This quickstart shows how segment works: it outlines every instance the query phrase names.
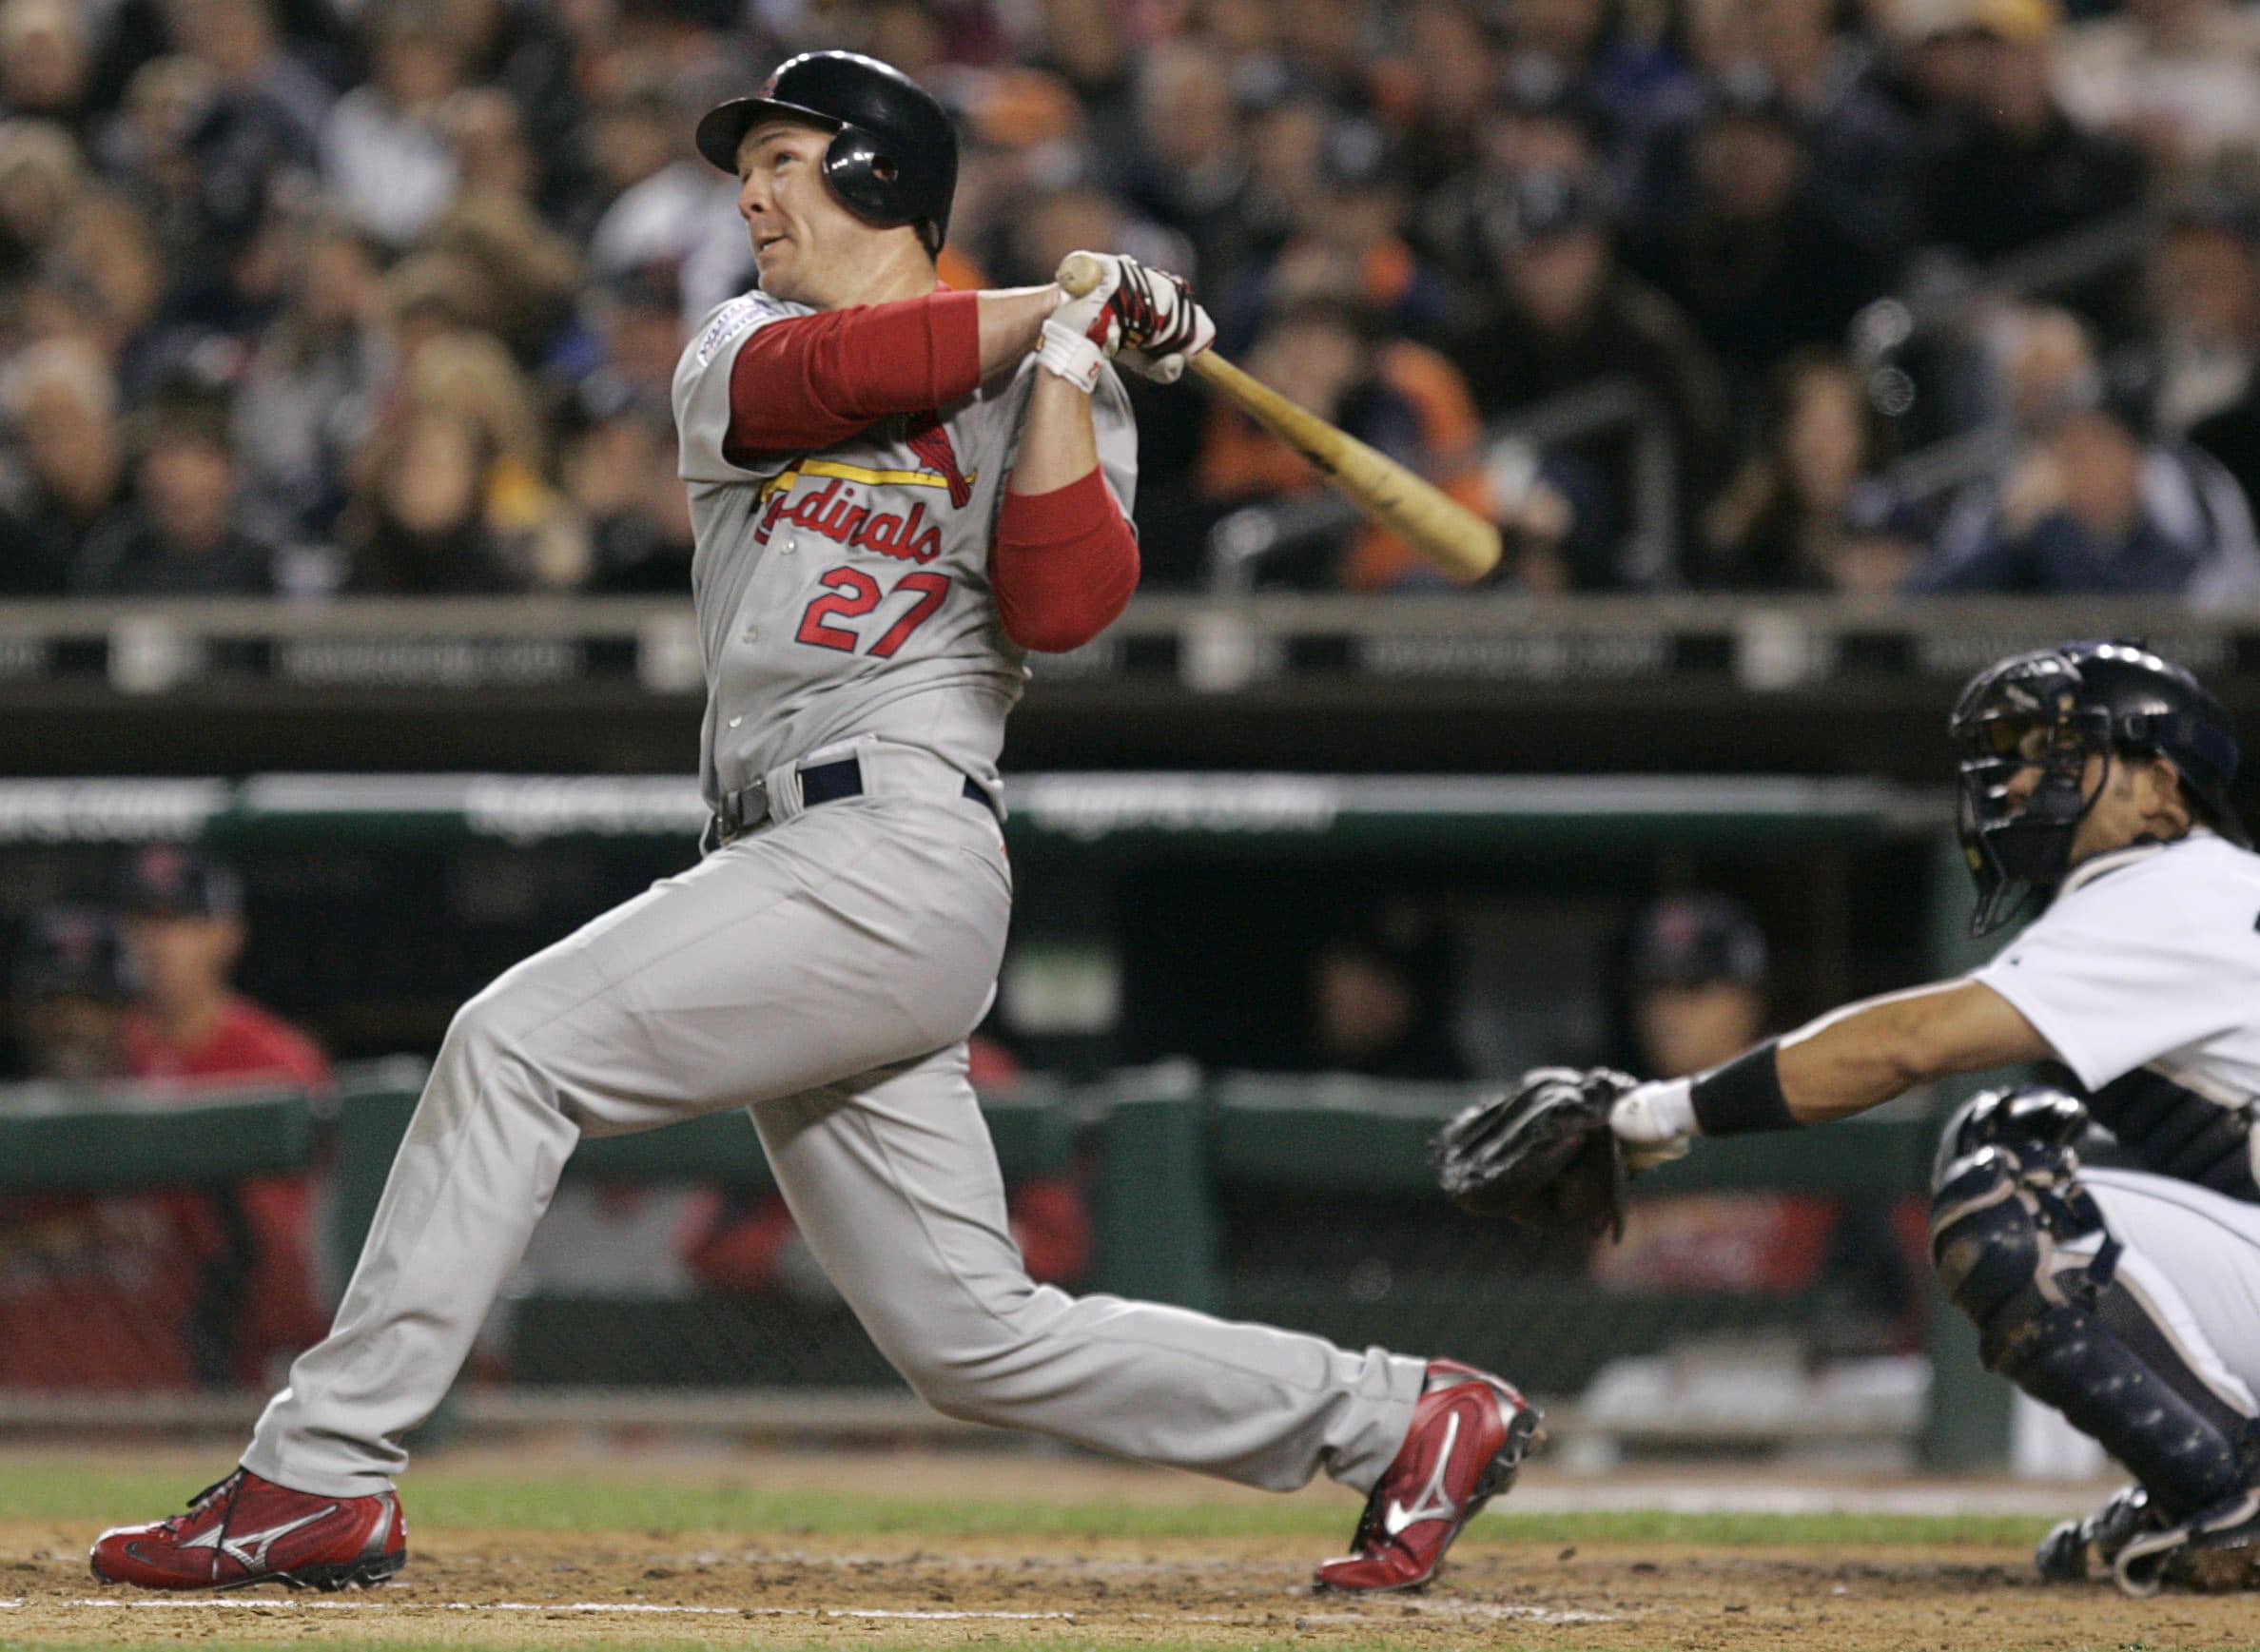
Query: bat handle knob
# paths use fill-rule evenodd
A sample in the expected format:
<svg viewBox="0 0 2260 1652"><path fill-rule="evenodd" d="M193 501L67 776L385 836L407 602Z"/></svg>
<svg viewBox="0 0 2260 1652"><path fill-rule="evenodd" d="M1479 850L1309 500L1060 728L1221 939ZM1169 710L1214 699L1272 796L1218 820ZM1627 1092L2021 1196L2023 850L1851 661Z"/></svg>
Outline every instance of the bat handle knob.
<svg viewBox="0 0 2260 1652"><path fill-rule="evenodd" d="M1068 255L1059 265L1055 281L1068 298L1081 298L1097 288L1104 280L1105 272L1103 264L1089 253L1076 252Z"/></svg>

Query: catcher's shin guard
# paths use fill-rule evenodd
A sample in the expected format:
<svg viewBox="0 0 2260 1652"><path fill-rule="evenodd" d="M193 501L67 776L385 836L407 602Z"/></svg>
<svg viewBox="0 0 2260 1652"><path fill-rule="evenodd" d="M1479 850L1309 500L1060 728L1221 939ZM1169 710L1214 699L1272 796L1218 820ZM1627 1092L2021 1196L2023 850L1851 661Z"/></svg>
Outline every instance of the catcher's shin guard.
<svg viewBox="0 0 2260 1652"><path fill-rule="evenodd" d="M2100 1212L2075 1179L2076 1161L2064 1149L1984 1146L1942 1167L1934 1201L1931 1241L1935 1264L1947 1293L1978 1325L1982 1360L2091 1436L2140 1479L2157 1525L2173 1531L2194 1520L2209 1531L2246 1521L2260 1438L2247 1410L2206 1380L2191 1356L2146 1299L2117 1275L2122 1249L2104 1228ZM2127 1567L2159 1552L2157 1535L2133 1533L2115 1557L2123 1585Z"/></svg>

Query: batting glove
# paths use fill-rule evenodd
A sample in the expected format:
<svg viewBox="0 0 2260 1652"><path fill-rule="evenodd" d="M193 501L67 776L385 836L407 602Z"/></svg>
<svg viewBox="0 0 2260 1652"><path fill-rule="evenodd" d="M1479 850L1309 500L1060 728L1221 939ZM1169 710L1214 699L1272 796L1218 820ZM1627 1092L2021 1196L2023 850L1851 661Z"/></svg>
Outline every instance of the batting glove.
<svg viewBox="0 0 2260 1652"><path fill-rule="evenodd" d="M1112 255L1087 254L1101 266L1102 278L1090 291L1079 297L1064 297L1042 325L1036 354L1038 365L1089 395L1095 390L1102 366L1123 345L1122 318L1116 302L1126 261Z"/></svg>
<svg viewBox="0 0 2260 1652"><path fill-rule="evenodd" d="M1124 363L1158 382L1175 382L1182 374L1189 360L1212 347L1217 330L1206 310L1195 301L1189 283L1183 278L1124 259L1117 298L1122 318Z"/></svg>
<svg viewBox="0 0 2260 1652"><path fill-rule="evenodd" d="M1175 275L1152 269L1123 255L1082 253L1102 270L1101 282L1081 297L1065 298L1045 322L1037 354L1040 364L1088 392L1095 388L1101 360L1119 356L1122 365L1166 384L1181 377L1188 358L1211 347L1215 337L1214 322L1192 297L1189 284Z"/></svg>

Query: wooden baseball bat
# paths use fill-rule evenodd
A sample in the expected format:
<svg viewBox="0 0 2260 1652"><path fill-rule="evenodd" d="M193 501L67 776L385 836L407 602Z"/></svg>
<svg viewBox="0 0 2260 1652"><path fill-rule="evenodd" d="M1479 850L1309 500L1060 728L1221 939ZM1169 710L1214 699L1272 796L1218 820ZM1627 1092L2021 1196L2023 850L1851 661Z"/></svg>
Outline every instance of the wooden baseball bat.
<svg viewBox="0 0 2260 1652"><path fill-rule="evenodd" d="M1190 359L1189 369L1310 460L1370 518L1404 537L1415 550L1457 579L1471 582L1491 572L1502 556L1502 539L1498 528L1399 463L1286 398L1211 350ZM1071 298L1086 295L1103 280L1103 267L1090 255L1076 253L1062 261L1055 280Z"/></svg>

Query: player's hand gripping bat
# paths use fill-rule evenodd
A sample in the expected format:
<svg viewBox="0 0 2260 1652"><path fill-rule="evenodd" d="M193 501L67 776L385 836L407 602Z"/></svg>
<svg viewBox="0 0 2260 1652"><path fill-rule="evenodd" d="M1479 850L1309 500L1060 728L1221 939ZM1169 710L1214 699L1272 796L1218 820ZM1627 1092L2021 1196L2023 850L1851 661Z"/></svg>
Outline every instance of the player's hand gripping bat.
<svg viewBox="0 0 2260 1652"><path fill-rule="evenodd" d="M1499 529L1405 467L1275 391L1211 350L1191 358L1190 369L1312 462L1368 516L1404 538L1419 553L1458 579L1471 582L1490 573L1501 559L1502 540ZM1062 262L1056 282L1070 298L1087 294L1104 278L1099 262L1078 253Z"/></svg>

